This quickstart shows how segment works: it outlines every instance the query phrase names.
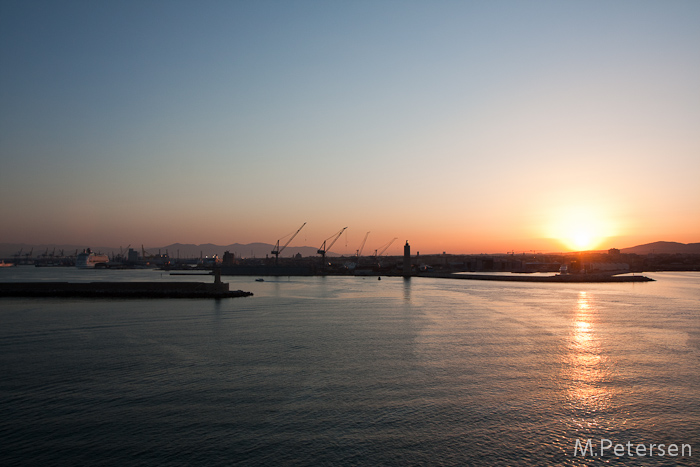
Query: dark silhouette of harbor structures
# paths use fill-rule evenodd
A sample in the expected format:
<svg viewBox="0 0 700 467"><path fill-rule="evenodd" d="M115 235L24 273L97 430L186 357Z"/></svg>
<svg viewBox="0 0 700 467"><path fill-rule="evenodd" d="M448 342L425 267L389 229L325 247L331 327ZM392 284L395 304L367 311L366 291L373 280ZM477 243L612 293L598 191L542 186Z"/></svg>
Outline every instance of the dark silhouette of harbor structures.
<svg viewBox="0 0 700 467"><path fill-rule="evenodd" d="M0 297L76 297L99 298L225 298L251 296L252 292L245 292L241 290L231 291L228 284L221 281L221 270L217 268L213 271L214 283L194 282L54 282L12 282L0 283Z"/></svg>
<svg viewBox="0 0 700 467"><path fill-rule="evenodd" d="M411 276L411 265L410 246L407 240L404 246L403 265L402 269L403 277L407 278Z"/></svg>
<svg viewBox="0 0 700 467"><path fill-rule="evenodd" d="M150 253L141 248L141 252L131 248L110 256L109 262L95 265L96 268L157 268L167 270L209 271L220 265L222 275L282 276L345 275L425 276L432 273L481 272L494 273L498 272L526 274L540 272L558 273L564 269L570 274L602 274L611 275L659 271L700 271L700 253L649 253L645 254L625 253L625 249L610 248L606 251L595 252L496 254L447 254L411 255L409 241L403 246L407 249L402 256L383 256L384 251L394 240L375 250L374 255L362 256L360 248L356 254L346 256L328 255L329 247L309 250L304 258L300 253L286 257L279 256L256 258L244 258L226 251L221 260L217 255L194 257L190 255L182 258L177 249L175 256L170 256L167 250ZM3 259L2 268L14 265L28 265L46 267L58 267L75 266L75 258L72 251L57 249L53 254L53 249L41 248L37 257L31 255L36 249L28 248L26 254L19 248ZM313 252L323 255L320 262ZM338 239L337 233L329 239Z"/></svg>
<svg viewBox="0 0 700 467"><path fill-rule="evenodd" d="M470 255L452 255L448 254L426 255L411 255L409 241L404 246L404 256L362 257L362 269L356 267L360 260L355 255L329 258L321 264L312 257L279 258L277 262L271 259L241 259L226 252L221 268L223 275L278 276L340 275L422 277L541 282L612 282L645 281L650 279L640 276L625 276L621 274L645 271L646 262L635 262L636 255L621 255L614 249L609 253L534 254ZM531 273L551 273L550 277L537 276ZM506 273L500 275L477 273ZM457 273L476 273L470 275Z"/></svg>
<svg viewBox="0 0 700 467"><path fill-rule="evenodd" d="M94 282L82 283L60 282L27 282L23 283L0 283L0 296L25 297L78 297L101 298L224 298L250 296L252 293L239 290L235 291L229 291L229 284L216 284L196 282Z"/></svg>

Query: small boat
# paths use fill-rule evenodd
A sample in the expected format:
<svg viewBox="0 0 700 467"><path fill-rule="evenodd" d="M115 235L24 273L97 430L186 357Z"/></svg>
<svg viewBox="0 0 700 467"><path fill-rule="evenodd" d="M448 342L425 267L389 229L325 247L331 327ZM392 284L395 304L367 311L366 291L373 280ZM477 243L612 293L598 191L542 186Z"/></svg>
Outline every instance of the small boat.
<svg viewBox="0 0 700 467"><path fill-rule="evenodd" d="M257 282L264 282L264 279L262 278L258 278L254 280Z"/></svg>

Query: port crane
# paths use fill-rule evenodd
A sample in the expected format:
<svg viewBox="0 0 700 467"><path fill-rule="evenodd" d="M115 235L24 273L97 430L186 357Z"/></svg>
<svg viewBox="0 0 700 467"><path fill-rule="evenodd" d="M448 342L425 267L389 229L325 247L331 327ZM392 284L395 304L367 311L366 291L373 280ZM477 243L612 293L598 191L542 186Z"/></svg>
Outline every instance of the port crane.
<svg viewBox="0 0 700 467"><path fill-rule="evenodd" d="M152 259L155 255L154 255L146 250L145 249L143 243L141 247L143 261L144 260L148 259Z"/></svg>
<svg viewBox="0 0 700 467"><path fill-rule="evenodd" d="M120 255L119 253L120 261L122 261L123 262L127 260L127 254L131 244L130 244L124 249L122 249L121 245L120 248Z"/></svg>
<svg viewBox="0 0 700 467"><path fill-rule="evenodd" d="M359 265L362 252L370 232L368 231L365 236L360 246L360 247L357 251L357 265Z"/></svg>
<svg viewBox="0 0 700 467"><path fill-rule="evenodd" d="M316 252L322 255L322 263L325 268L325 258L326 252L330 250L334 244L342 234L348 227L345 227L330 237L323 241L323 243ZM327 242L332 239L333 239L331 243L327 246Z"/></svg>
<svg viewBox="0 0 700 467"><path fill-rule="evenodd" d="M271 253L275 256L275 262L277 265L279 255L296 236L302 229L306 225L305 221L300 228L290 237L284 245L280 249L280 241L286 237L287 235L278 240L274 248Z"/></svg>
<svg viewBox="0 0 700 467"><path fill-rule="evenodd" d="M378 260L379 256L381 256L398 237L394 237L393 239L386 244L381 246L376 250L375 251L375 260L379 261Z"/></svg>

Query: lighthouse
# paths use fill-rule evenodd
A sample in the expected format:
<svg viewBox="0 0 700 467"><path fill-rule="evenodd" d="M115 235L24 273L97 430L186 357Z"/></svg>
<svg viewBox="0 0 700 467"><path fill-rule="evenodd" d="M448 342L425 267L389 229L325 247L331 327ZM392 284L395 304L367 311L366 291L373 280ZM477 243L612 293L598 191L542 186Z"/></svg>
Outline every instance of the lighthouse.
<svg viewBox="0 0 700 467"><path fill-rule="evenodd" d="M410 246L407 240L404 248L403 271L403 277L406 278L411 276L411 267L410 250Z"/></svg>

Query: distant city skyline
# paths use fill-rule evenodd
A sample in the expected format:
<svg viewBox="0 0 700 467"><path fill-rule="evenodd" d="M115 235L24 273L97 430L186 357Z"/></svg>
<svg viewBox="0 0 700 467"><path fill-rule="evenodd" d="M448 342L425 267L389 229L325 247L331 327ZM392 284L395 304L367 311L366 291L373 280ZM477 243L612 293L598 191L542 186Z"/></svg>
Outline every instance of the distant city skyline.
<svg viewBox="0 0 700 467"><path fill-rule="evenodd" d="M173 258L183 258L223 256L227 251L240 258L274 258L272 251L276 245L260 242L248 244L237 243L224 245L208 244L185 244L179 243L164 245L92 245L88 246L71 244L32 244L0 243L0 258L5 258L8 262L29 261L34 259L71 257L88 248L94 252L112 255L126 255L131 248L141 255L144 248L146 255L166 254ZM700 255L700 242L688 244L673 242L658 241L646 244L621 246L621 248L575 251L542 251L538 250L518 251L457 253L450 251L437 251L421 250L419 245L412 244L412 255L420 257L449 255L454 256L468 255L504 256L563 255L585 253L600 253L607 254L616 253L643 255ZM366 245L361 251L361 257L380 256L384 257L395 256L403 256L404 243L396 241L388 245ZM311 245L291 244L280 253L280 258L290 258L299 254L303 257L320 257L316 246ZM352 251L340 244L327 251L327 257L356 257L359 247Z"/></svg>
<svg viewBox="0 0 700 467"><path fill-rule="evenodd" d="M0 243L115 245L274 243L307 222L294 245L317 246L344 226L349 226L333 251L352 255L370 230L366 248L372 250L396 237L391 254L397 254L406 240L422 253L490 253L624 248L662 240L685 243L700 242L700 27L700 1L625 1L370 2L166 2L4 1L0 12Z"/></svg>

